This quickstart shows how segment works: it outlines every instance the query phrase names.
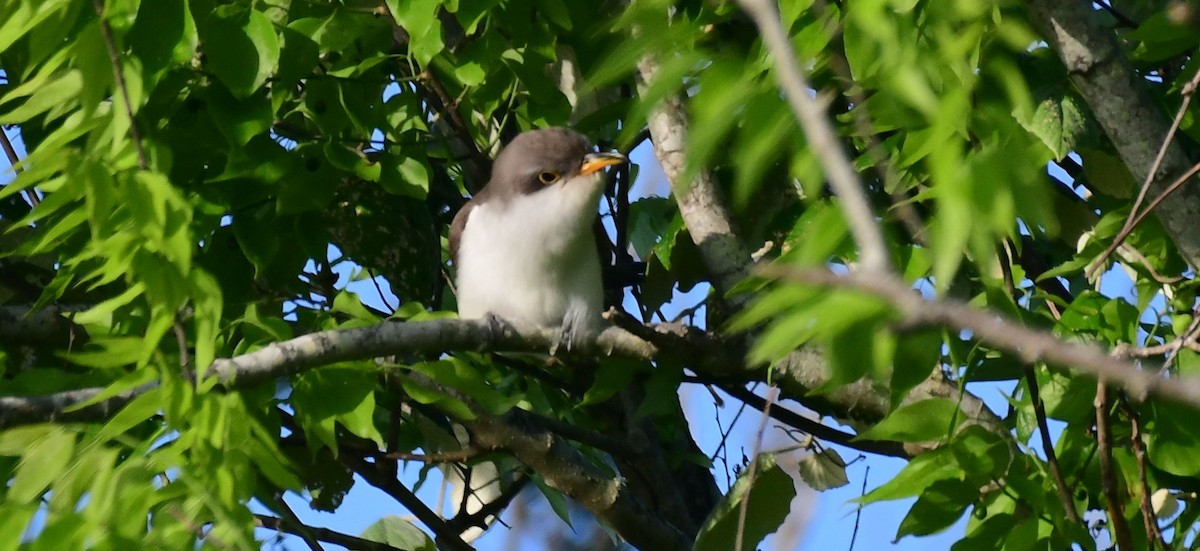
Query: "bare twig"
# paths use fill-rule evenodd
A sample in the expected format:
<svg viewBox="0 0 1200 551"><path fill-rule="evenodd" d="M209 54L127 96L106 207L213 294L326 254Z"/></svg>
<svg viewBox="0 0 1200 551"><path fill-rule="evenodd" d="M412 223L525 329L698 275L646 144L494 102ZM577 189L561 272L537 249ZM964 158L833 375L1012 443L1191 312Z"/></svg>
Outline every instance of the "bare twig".
<svg viewBox="0 0 1200 551"><path fill-rule="evenodd" d="M1115 9L1108 1L1102 0L1096 2L1097 5L1114 17L1121 26L1132 29L1136 29L1140 24L1128 16Z"/></svg>
<svg viewBox="0 0 1200 551"><path fill-rule="evenodd" d="M180 373L184 380L194 384L195 380L193 363L189 351L186 331L180 316L176 314L176 319L173 325L173 329L180 358Z"/></svg>
<svg viewBox="0 0 1200 551"><path fill-rule="evenodd" d="M860 259L863 271L884 272L890 269L889 255L880 229L860 181L841 145L819 102L809 95L810 88L794 54L790 41L783 27L775 4L770 0L739 0L739 4L755 21L763 36L764 43L772 55L780 84L805 134L809 145L821 163L831 185L842 200L841 205L846 215L859 249Z"/></svg>
<svg viewBox="0 0 1200 551"><path fill-rule="evenodd" d="M314 529L302 523L299 518L280 494L276 496L275 504L284 516L288 524L297 529L292 533L299 536L305 543L311 551L323 551L323 548L319 542L319 538L315 533Z"/></svg>
<svg viewBox="0 0 1200 551"><path fill-rule="evenodd" d="M864 506L861 504L856 508L855 515L855 521L851 539L848 547L848 551L853 551L859 529L861 517L861 512ZM864 474L863 482L860 491L860 497L866 496L869 476L870 465L867 465Z"/></svg>
<svg viewBox="0 0 1200 551"><path fill-rule="evenodd" d="M1191 340L1176 339L1166 343L1145 347L1131 347L1120 343L1114 350L1113 355L1120 358L1147 358L1167 354L1180 348L1186 348L1196 352L1200 352L1200 343L1196 343L1194 336Z"/></svg>
<svg viewBox="0 0 1200 551"><path fill-rule="evenodd" d="M414 461L432 464L447 463L456 463L468 461L483 454L483 451L469 447L458 450L443 452L421 454L406 452L391 452L384 455L387 459L407 461Z"/></svg>
<svg viewBox="0 0 1200 551"><path fill-rule="evenodd" d="M1119 400L1119 404L1130 420L1131 428L1130 444L1134 452L1139 474L1139 495L1140 509L1145 527L1153 542L1163 549L1171 549L1166 543L1151 502L1151 492L1147 475L1147 461L1145 445L1142 439L1139 415L1123 396Z"/></svg>
<svg viewBox="0 0 1200 551"><path fill-rule="evenodd" d="M129 120L130 127L129 132L136 149L139 168L145 170L149 168L147 156L143 146L137 122L135 118L130 96L122 69L120 56L117 50L111 27L104 13L104 0L93 0L93 5L97 14L103 39L113 70L114 81L123 99L125 114Z"/></svg>
<svg viewBox="0 0 1200 551"><path fill-rule="evenodd" d="M1189 343L1194 343L1200 331L1200 311L1192 311L1193 319L1185 331L1175 342L1179 344L1168 351L1162 366L1159 371L1162 373L1169 371L1178 354L1178 351Z"/></svg>
<svg viewBox="0 0 1200 551"><path fill-rule="evenodd" d="M1101 474L1101 488L1105 498L1105 503L1110 529L1118 549L1133 549L1132 541L1122 508L1122 500L1117 488L1118 485L1112 463L1112 449L1111 432L1109 426L1109 405L1106 382L1102 377L1097 383L1096 397L1094 401L1098 452Z"/></svg>
<svg viewBox="0 0 1200 551"><path fill-rule="evenodd" d="M770 409L779 392L777 387L771 386L768 391L765 403L762 410L763 415L756 433L752 457L747 473L747 491L743 496L739 511L735 543L735 551L742 551L745 527L749 506L753 485L757 472L758 457L761 450L766 427L770 418Z"/></svg>
<svg viewBox="0 0 1200 551"><path fill-rule="evenodd" d="M1044 403L1040 399L1039 387L1036 375L1032 368L1026 368L1025 373L1026 382L1030 395L1038 426L1040 438L1047 458L1047 465L1061 503L1070 522L1077 523L1081 521L1070 491L1063 476L1049 431Z"/></svg>
<svg viewBox="0 0 1200 551"><path fill-rule="evenodd" d="M377 277L375 274L368 270L368 274L380 300L384 307L388 309L390 315L395 313L397 308L392 306L388 301L384 294L382 289L378 282Z"/></svg>
<svg viewBox="0 0 1200 551"><path fill-rule="evenodd" d="M1197 72L1188 86L1184 88L1183 100L1162 143L1144 180L1129 214L1120 232L1124 236L1135 225L1134 220L1135 216L1139 214L1138 210L1146 197L1171 143L1191 102L1196 83L1200 81L1200 72ZM1105 257L1119 246L1123 239L1116 239L1100 260L1101 264Z"/></svg>
<svg viewBox="0 0 1200 551"><path fill-rule="evenodd" d="M1197 163L1169 185L1149 203L1146 209L1134 216L1131 211L1130 222L1119 232L1112 242L1106 249L1088 268L1086 275L1090 278L1102 267L1107 259L1128 237L1137 226L1159 205L1168 197L1185 184L1200 171L1200 163Z"/></svg>
<svg viewBox="0 0 1200 551"><path fill-rule="evenodd" d="M310 533L317 539L342 546L348 549L359 551L403 551L393 546L334 531L326 528L314 527L303 525L268 515L255 514L256 523L261 527L303 537L303 533Z"/></svg>
<svg viewBox="0 0 1200 551"><path fill-rule="evenodd" d="M474 551L472 547L461 539L458 532L447 526L447 522L430 509L397 478L393 462L369 463L350 454L340 454L338 458L342 463L372 485L390 496L410 511L424 524L437 535L438 548L454 551ZM390 470L387 465L393 466Z"/></svg>
<svg viewBox="0 0 1200 551"><path fill-rule="evenodd" d="M771 417L787 425L800 430L817 438L869 453L894 457L908 458L913 455L906 452L903 445L898 442L866 440L857 438L853 435L822 424L818 421L810 419L783 407L778 403L768 409ZM765 399L744 388L727 384L720 389L746 404L761 410L768 410Z"/></svg>
<svg viewBox="0 0 1200 551"><path fill-rule="evenodd" d="M20 160L6 132L0 127L0 145L3 149L10 164L15 172L20 173L22 170L19 165ZM40 201L34 189L27 189L22 192L31 206L36 207Z"/></svg>

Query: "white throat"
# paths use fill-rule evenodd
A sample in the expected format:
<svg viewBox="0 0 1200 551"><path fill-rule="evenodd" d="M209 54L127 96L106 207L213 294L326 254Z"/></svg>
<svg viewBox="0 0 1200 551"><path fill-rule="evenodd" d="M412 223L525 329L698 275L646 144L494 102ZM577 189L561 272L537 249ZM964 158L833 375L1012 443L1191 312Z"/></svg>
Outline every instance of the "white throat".
<svg viewBox="0 0 1200 551"><path fill-rule="evenodd" d="M508 320L528 322L544 326L559 326L570 313L574 322L593 326L599 323L603 299L599 260L592 230L602 186L602 175L598 173L556 183L534 193L492 200L476 206L469 214L459 243L457 274L457 295L460 318L481 318L489 313Z"/></svg>

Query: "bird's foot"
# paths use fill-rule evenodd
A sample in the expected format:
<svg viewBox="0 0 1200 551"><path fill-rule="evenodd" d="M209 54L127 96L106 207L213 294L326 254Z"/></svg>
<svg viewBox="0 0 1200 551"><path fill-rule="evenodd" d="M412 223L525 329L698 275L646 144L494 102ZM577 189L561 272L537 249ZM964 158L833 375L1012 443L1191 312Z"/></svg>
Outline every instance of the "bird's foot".
<svg viewBox="0 0 1200 551"><path fill-rule="evenodd" d="M564 346L567 352L580 350L596 337L596 326L595 321L585 308L570 308L564 317L561 325L555 334L550 351L551 355L556 355L560 346Z"/></svg>

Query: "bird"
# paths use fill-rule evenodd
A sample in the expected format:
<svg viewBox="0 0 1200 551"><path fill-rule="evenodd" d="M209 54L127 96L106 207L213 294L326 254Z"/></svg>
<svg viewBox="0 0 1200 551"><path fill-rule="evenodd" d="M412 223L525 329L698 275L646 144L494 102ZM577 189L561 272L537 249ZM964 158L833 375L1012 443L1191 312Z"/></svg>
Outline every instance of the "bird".
<svg viewBox="0 0 1200 551"><path fill-rule="evenodd" d="M562 328L568 345L570 339L598 326L603 305L603 294L599 257L592 228L604 183L602 169L627 162L626 156L613 152L594 152L587 138L572 130L554 127L521 133L500 152L493 165L491 179L455 216L449 232L450 253L455 265L458 312L461 319L479 319L490 315L506 320Z"/></svg>
<svg viewBox="0 0 1200 551"><path fill-rule="evenodd" d="M601 322L603 299L600 259L592 227L598 215L598 202L604 187L603 169L629 161L619 152L596 152L587 138L572 129L555 127L522 132L500 151L493 165L490 181L457 212L449 231L449 249L456 272L455 290L460 319L496 319L559 328L556 341L568 347L596 331ZM448 480L453 486L453 507L464 503L469 515L501 494L501 477L494 462L475 463L465 476L457 468L446 471ZM483 532L477 526L463 534L464 540L471 541Z"/></svg>

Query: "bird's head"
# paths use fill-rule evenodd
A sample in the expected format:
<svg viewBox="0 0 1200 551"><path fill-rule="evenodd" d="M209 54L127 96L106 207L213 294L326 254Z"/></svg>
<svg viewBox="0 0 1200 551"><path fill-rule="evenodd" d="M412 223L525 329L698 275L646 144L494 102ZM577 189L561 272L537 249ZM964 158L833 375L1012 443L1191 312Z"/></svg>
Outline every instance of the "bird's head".
<svg viewBox="0 0 1200 551"><path fill-rule="evenodd" d="M525 132L519 135L502 150L494 164L490 186L502 186L520 194L533 193L551 186L560 185L564 186L583 185L587 182L594 183L600 179L592 176L606 167L627 162L626 156L613 152L593 152L588 139L575 131L563 128L550 128Z"/></svg>

